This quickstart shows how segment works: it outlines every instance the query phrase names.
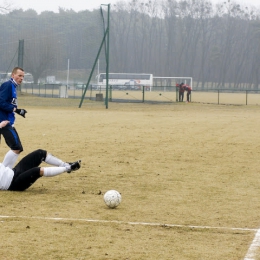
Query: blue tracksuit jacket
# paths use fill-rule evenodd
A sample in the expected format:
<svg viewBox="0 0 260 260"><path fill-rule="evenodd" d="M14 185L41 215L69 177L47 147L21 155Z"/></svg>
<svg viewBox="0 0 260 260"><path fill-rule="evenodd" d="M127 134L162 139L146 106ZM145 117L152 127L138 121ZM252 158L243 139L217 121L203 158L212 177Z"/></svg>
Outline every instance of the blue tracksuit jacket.
<svg viewBox="0 0 260 260"><path fill-rule="evenodd" d="M13 111L14 107L17 107L17 98L16 89L17 85L15 81L12 78L6 82L3 83L0 87L0 122L6 120L10 121L10 124L13 125L15 121L15 116Z"/></svg>

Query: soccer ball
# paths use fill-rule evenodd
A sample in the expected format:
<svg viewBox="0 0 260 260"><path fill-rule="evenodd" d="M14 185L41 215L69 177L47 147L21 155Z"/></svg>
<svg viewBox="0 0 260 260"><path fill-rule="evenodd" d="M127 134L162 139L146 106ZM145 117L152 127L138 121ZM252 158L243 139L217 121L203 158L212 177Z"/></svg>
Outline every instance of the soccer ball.
<svg viewBox="0 0 260 260"><path fill-rule="evenodd" d="M106 205L110 208L115 208L120 204L122 199L121 195L118 191L114 190L110 190L105 193L103 199L104 197L104 201Z"/></svg>

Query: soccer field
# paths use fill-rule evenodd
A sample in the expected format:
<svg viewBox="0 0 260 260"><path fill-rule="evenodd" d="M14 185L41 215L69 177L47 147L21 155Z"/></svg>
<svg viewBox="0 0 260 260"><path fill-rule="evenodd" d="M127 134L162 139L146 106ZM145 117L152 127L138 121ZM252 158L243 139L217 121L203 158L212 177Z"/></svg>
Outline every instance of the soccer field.
<svg viewBox="0 0 260 260"><path fill-rule="evenodd" d="M147 259L152 260L165 259L260 260L260 180L259 176L260 106L233 106L191 103L178 103L154 105L143 104L111 103L106 111L102 102L84 103L83 108L77 108L78 99L69 108L62 105L63 100L55 99L45 100L24 96L19 99L19 107L27 109L26 119L17 116L16 126L25 149L19 159L32 150L43 148L66 161L82 160L82 167L79 171L50 178L41 178L30 188L24 192L1 191L0 216L1 259L12 260L47 259L129 259L133 260ZM117 209L110 209L103 203L103 194L110 189L118 190L122 196L122 202ZM8 149L2 137L0 149L2 158Z"/></svg>

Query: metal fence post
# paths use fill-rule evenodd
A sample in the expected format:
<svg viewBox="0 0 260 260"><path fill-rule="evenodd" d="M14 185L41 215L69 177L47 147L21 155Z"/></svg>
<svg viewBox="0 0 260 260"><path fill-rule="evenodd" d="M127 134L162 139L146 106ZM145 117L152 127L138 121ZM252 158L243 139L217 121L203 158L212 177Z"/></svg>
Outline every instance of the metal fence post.
<svg viewBox="0 0 260 260"><path fill-rule="evenodd" d="M109 101L112 102L112 85L110 85L109 88Z"/></svg>

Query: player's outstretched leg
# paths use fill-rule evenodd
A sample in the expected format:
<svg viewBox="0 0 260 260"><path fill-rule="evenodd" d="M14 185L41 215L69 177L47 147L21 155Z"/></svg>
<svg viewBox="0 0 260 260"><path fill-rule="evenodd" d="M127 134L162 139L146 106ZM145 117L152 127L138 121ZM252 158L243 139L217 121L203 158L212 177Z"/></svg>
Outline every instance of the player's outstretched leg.
<svg viewBox="0 0 260 260"><path fill-rule="evenodd" d="M64 162L60 159L56 157L49 153L48 153L45 160L46 163L52 165L61 167L65 167L69 170L67 170L68 173L72 173L70 172L73 171L78 170L80 168L81 160L79 160L75 162Z"/></svg>
<svg viewBox="0 0 260 260"><path fill-rule="evenodd" d="M54 167L35 167L24 172L16 172L16 168L15 170L15 175L13 180L9 188L9 190L16 191L23 191L27 189L41 177L53 177L69 171L75 171L79 169L80 167L80 162L82 161L77 161L68 166Z"/></svg>

